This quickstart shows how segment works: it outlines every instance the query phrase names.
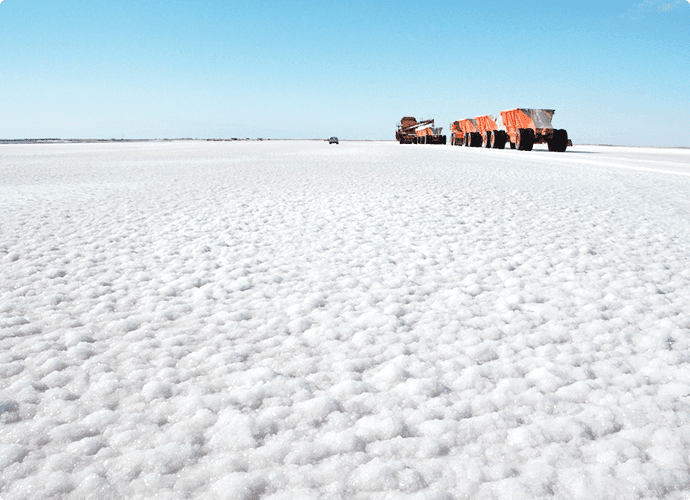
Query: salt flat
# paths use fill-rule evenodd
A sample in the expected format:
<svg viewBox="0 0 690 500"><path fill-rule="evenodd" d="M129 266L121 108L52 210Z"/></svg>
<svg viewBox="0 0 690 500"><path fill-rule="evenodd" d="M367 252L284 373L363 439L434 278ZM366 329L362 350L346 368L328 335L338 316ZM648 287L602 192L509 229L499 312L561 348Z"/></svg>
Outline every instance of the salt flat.
<svg viewBox="0 0 690 500"><path fill-rule="evenodd" d="M376 499L689 498L690 477L690 150L576 146L565 153L502 151L376 142L267 141L22 145L0 146L0 497L11 499Z"/></svg>

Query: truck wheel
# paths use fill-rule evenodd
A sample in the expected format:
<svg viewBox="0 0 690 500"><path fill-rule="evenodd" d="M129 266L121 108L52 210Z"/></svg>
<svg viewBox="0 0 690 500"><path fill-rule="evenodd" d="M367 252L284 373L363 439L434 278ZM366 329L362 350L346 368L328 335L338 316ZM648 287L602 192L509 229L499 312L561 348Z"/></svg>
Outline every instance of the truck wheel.
<svg viewBox="0 0 690 500"><path fill-rule="evenodd" d="M533 150L534 138L534 131L530 128L519 128L516 141L518 150L529 151Z"/></svg>
<svg viewBox="0 0 690 500"><path fill-rule="evenodd" d="M469 147L469 142L470 136L469 138L469 133L465 133L463 137L463 144L465 147Z"/></svg>
<svg viewBox="0 0 690 500"><path fill-rule="evenodd" d="M491 143L492 141L491 147L495 149L504 149L507 141L507 134L503 131L497 130L492 133L491 139Z"/></svg>
<svg viewBox="0 0 690 500"><path fill-rule="evenodd" d="M443 145L446 145L447 141L447 136L443 135L442 137L441 135L441 140Z"/></svg>
<svg viewBox="0 0 690 500"><path fill-rule="evenodd" d="M484 143L485 148L491 148L491 144L493 139L493 134L491 131L487 131L486 134L486 138L485 145Z"/></svg>
<svg viewBox="0 0 690 500"><path fill-rule="evenodd" d="M472 146L475 147L481 147L483 142L481 134L478 132L473 132L472 134L473 142Z"/></svg>
<svg viewBox="0 0 690 500"><path fill-rule="evenodd" d="M510 142L510 149L516 149L516 143L512 142Z"/></svg>
<svg viewBox="0 0 690 500"><path fill-rule="evenodd" d="M558 129L554 131L552 142L554 143L554 151L559 152L565 152L567 148L568 144L568 138L567 131L562 129ZM551 147L548 148L551 150Z"/></svg>

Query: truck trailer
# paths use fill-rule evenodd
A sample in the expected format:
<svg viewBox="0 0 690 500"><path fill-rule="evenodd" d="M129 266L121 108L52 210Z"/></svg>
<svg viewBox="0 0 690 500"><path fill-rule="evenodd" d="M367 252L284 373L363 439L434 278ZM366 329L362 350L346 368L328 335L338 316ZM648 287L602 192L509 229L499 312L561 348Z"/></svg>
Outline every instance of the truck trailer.
<svg viewBox="0 0 690 500"><path fill-rule="evenodd" d="M531 151L534 144L547 143L549 151L564 152L570 143L568 137L567 131L563 129L554 129L551 121L555 112L551 109L539 109L517 108L500 112L503 124L512 148L517 148L518 150Z"/></svg>
<svg viewBox="0 0 690 500"><path fill-rule="evenodd" d="M476 123L482 138L482 143L485 148L504 149L505 145L508 141L508 133L503 125L501 115L483 115L485 116L475 117L475 123Z"/></svg>
<svg viewBox="0 0 690 500"><path fill-rule="evenodd" d="M451 125L452 134L451 139L451 145L461 145L473 147L480 147L482 143L481 136L475 119L466 119L462 120L454 121Z"/></svg>

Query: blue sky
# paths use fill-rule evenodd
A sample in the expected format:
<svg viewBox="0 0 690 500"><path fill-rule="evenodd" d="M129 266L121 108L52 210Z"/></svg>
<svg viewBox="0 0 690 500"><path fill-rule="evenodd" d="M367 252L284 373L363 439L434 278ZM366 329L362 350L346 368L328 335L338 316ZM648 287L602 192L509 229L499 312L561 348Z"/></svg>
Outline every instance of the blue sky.
<svg viewBox="0 0 690 500"><path fill-rule="evenodd" d="M511 1L349 1L335 2L285 1L177 1L109 2L98 0L0 0L0 138L49 137L72 138L129 138L226 137L321 138L333 135L354 139L393 139L396 122L404 115L433 119L447 131L451 121L517 107L554 108L554 126L567 129L574 142L661 146L690 146L690 0L607 0L595 2Z"/></svg>

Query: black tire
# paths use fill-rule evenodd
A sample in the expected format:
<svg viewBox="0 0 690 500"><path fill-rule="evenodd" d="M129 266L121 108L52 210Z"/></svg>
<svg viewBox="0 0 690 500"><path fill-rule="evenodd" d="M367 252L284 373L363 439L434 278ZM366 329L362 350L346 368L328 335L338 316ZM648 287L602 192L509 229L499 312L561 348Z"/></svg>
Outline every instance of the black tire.
<svg viewBox="0 0 690 500"><path fill-rule="evenodd" d="M468 147L470 146L470 134L466 132L463 137L463 146Z"/></svg>
<svg viewBox="0 0 690 500"><path fill-rule="evenodd" d="M519 128L517 133L516 144L518 150L526 151L530 151L533 149L534 141L534 131L530 128Z"/></svg>
<svg viewBox="0 0 690 500"><path fill-rule="evenodd" d="M508 141L508 137L506 132L501 130L497 130L493 132L491 139L492 145L490 146L494 149L504 149L507 141Z"/></svg>
<svg viewBox="0 0 690 500"><path fill-rule="evenodd" d="M447 137L444 135L442 136L441 137L441 144L446 145L447 141Z"/></svg>
<svg viewBox="0 0 690 500"><path fill-rule="evenodd" d="M554 143L554 151L559 152L565 152L567 148L568 144L568 135L566 130L562 129L554 130L553 138L552 142Z"/></svg>
<svg viewBox="0 0 690 500"><path fill-rule="evenodd" d="M516 143L512 142L510 142L510 149L516 149Z"/></svg>
<svg viewBox="0 0 690 500"><path fill-rule="evenodd" d="M472 135L473 142L472 145L474 147L481 147L483 142L481 134L478 132L473 132Z"/></svg>
<svg viewBox="0 0 690 500"><path fill-rule="evenodd" d="M491 144L493 135L492 131L486 131L486 138L485 145L484 143L485 148L491 148Z"/></svg>

